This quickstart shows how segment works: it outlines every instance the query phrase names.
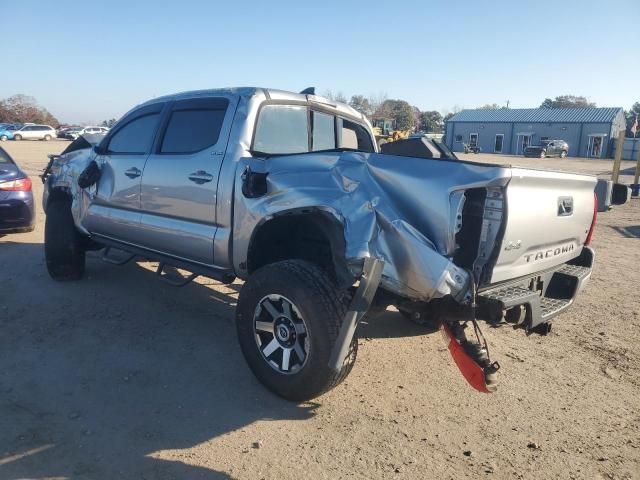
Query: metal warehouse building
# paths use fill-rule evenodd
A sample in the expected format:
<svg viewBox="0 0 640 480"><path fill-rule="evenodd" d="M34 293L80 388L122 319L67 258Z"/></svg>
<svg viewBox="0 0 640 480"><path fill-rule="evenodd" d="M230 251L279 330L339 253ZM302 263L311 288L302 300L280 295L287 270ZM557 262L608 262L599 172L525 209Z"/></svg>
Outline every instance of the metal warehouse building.
<svg viewBox="0 0 640 480"><path fill-rule="evenodd" d="M613 150L614 139L618 136L620 130L625 129L625 120L622 108L567 108L559 109L538 108L530 109L464 110L456 114L447 121L445 129L446 143L453 151L464 151L464 144L479 146L484 153L522 154L526 145L539 145L541 141L558 139L566 141L569 145L568 155L598 158L610 157Z"/></svg>

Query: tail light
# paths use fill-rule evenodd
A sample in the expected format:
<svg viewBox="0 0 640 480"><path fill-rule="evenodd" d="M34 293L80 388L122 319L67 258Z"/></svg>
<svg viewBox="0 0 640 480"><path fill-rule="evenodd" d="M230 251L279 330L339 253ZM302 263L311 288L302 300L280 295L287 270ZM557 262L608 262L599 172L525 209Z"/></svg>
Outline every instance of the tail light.
<svg viewBox="0 0 640 480"><path fill-rule="evenodd" d="M24 178L2 182L0 182L0 191L17 191L28 192L32 190L32 180L28 177Z"/></svg>
<svg viewBox="0 0 640 480"><path fill-rule="evenodd" d="M596 195L594 192L594 208L592 220L590 228L584 244L586 246L590 245L594 231L596 223L598 207L598 200Z"/></svg>

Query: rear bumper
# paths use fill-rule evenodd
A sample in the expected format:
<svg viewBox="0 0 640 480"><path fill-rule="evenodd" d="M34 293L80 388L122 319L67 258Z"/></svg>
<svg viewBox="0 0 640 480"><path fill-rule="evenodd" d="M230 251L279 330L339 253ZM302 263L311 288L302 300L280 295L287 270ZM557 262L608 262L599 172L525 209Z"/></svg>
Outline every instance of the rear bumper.
<svg viewBox="0 0 640 480"><path fill-rule="evenodd" d="M8 199L0 200L0 234L17 233L28 232L33 230L35 225L34 205L32 195L23 199Z"/></svg>
<svg viewBox="0 0 640 480"><path fill-rule="evenodd" d="M478 302L482 312L493 318L515 307L525 307L524 318L519 319L527 329L532 329L542 324L548 323L556 316L570 307L578 294L585 286L591 275L594 258L594 251L589 247L584 247L580 256L554 269L521 279L504 283L499 286L484 290L479 293Z"/></svg>

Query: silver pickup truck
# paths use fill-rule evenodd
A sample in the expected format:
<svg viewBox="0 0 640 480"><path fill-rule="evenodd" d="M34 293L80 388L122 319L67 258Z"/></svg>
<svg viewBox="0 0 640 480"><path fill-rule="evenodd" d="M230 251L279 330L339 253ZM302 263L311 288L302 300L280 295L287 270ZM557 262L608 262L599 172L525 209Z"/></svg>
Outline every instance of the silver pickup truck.
<svg viewBox="0 0 640 480"><path fill-rule="evenodd" d="M105 261L121 264L138 257L157 262L159 277L180 286L201 275L226 283L244 279L237 306L237 328L241 349L253 373L271 390L290 400L314 398L340 383L351 370L357 353L356 326L362 317L393 305L410 321L443 328L449 339L449 349L468 382L481 391L493 391L498 363L491 361L477 320L519 325L530 332L547 333L552 317L568 308L591 274L594 255L589 245L595 222L594 195L595 177L461 161L441 145L424 143L426 154L379 154L370 124L364 116L347 106L315 95L312 90L295 93L259 88L238 88L189 92L154 99L132 109L95 145L82 139L61 156L52 156L44 175L45 249L47 270L55 280L80 280L85 270L85 251L102 249Z"/></svg>

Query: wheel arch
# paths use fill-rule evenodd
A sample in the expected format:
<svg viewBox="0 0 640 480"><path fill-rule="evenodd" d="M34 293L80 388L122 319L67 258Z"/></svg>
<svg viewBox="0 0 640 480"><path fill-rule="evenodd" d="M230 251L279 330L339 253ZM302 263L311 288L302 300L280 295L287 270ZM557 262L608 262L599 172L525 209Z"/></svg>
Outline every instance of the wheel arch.
<svg viewBox="0 0 640 480"><path fill-rule="evenodd" d="M44 207L45 213L49 206L54 202L61 201L66 201L70 203L72 202L72 195L69 189L65 187L56 187L51 189L47 197Z"/></svg>
<svg viewBox="0 0 640 480"><path fill-rule="evenodd" d="M352 285L355 278L348 267L345 254L346 246L343 221L334 211L320 207L300 208L279 212L260 221L252 233L247 253L246 272L251 273L265 265L283 260L296 259L306 260L319 266L327 271L340 286L345 287Z"/></svg>

